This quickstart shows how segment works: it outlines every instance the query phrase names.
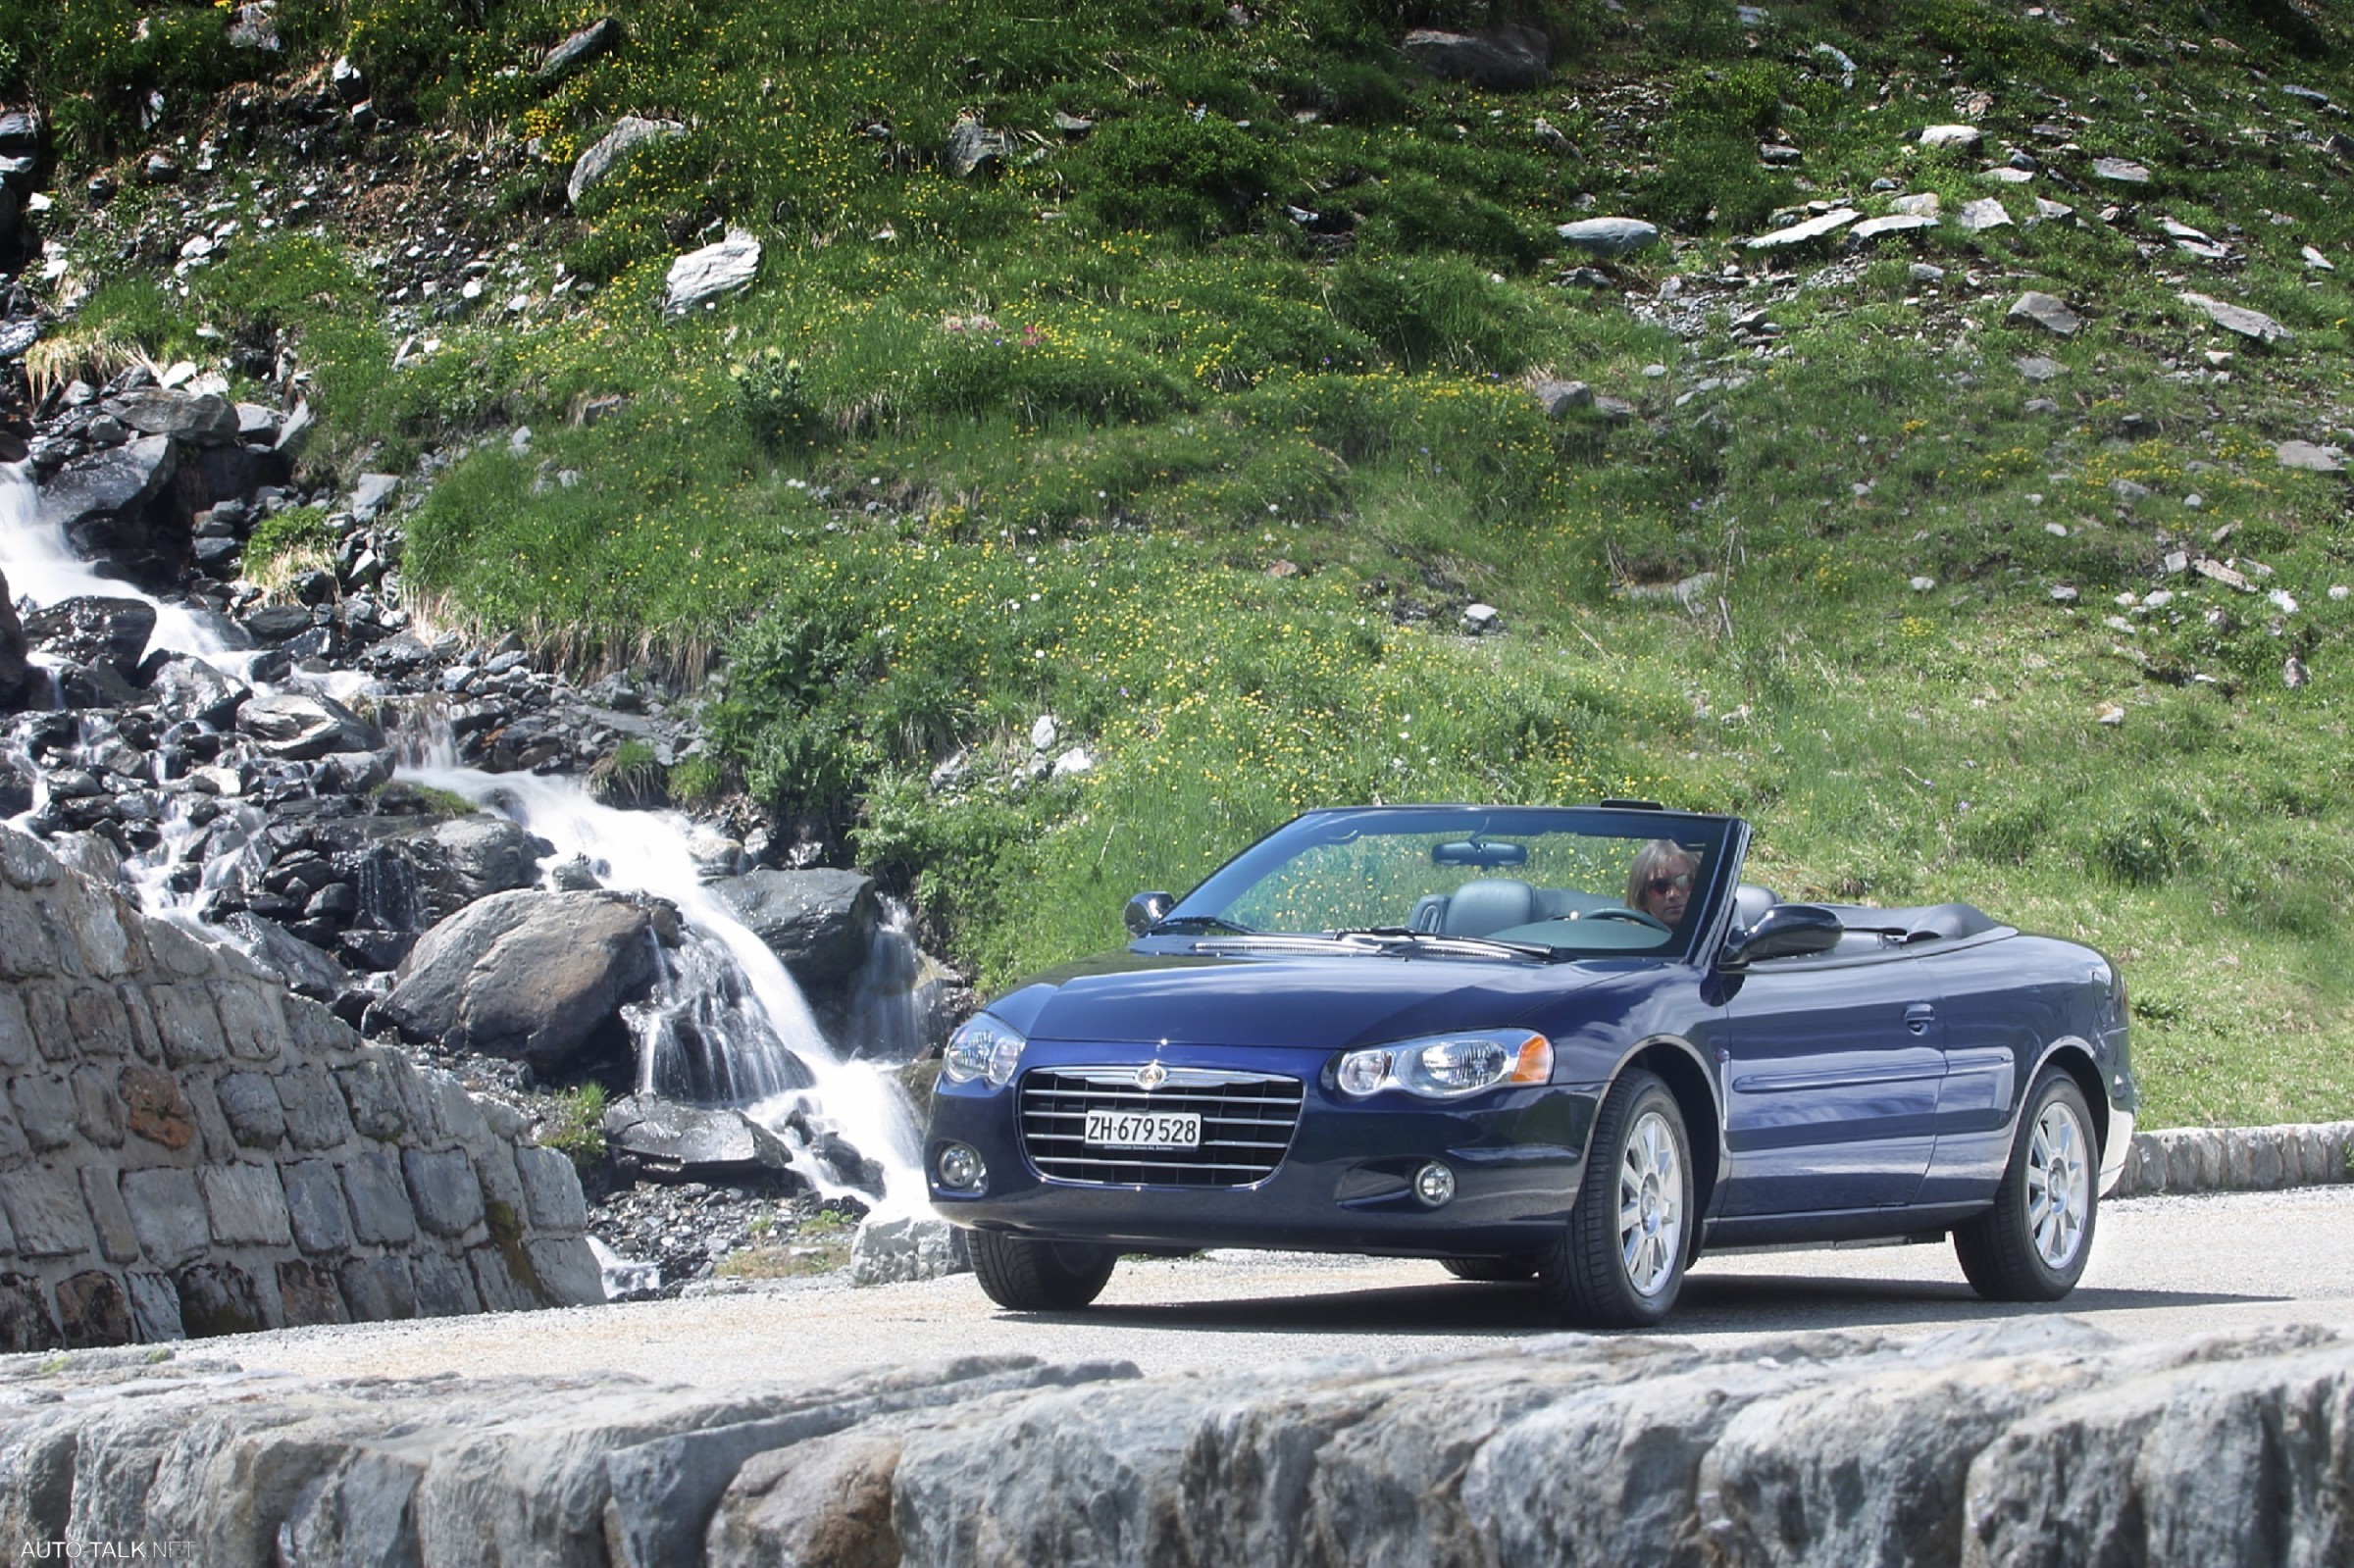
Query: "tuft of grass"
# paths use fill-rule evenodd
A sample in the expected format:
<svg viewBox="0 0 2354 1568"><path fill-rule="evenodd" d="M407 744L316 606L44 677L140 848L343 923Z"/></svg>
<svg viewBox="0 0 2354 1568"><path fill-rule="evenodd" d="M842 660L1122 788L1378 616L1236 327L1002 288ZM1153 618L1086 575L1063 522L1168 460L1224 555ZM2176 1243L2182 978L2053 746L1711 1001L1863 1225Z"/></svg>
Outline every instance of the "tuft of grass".
<svg viewBox="0 0 2354 1568"><path fill-rule="evenodd" d="M603 1086L590 1082L558 1094L549 1122L538 1132L541 1144L565 1154L585 1177L603 1160L607 1149L600 1123L608 1102Z"/></svg>

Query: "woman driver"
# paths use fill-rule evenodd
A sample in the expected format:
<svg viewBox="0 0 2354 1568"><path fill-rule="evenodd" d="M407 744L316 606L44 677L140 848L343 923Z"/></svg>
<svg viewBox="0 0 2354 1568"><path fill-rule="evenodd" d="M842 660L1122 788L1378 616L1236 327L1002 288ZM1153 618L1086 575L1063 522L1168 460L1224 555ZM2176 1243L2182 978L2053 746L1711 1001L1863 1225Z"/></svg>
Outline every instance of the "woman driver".
<svg viewBox="0 0 2354 1568"><path fill-rule="evenodd" d="M1671 928L1678 926L1688 906L1697 871L1697 858L1674 841L1662 838L1647 842L1638 852L1629 870L1625 905Z"/></svg>

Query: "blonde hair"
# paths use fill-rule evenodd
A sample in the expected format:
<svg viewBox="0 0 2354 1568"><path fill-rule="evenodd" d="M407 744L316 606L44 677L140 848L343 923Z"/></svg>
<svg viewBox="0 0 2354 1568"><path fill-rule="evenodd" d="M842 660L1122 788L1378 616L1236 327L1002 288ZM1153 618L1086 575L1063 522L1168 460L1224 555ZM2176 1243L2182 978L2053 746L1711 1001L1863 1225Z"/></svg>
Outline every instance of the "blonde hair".
<svg viewBox="0 0 2354 1568"><path fill-rule="evenodd" d="M1649 841L1638 851L1630 867L1624 903L1627 908L1640 911L1643 907L1640 900L1652 879L1662 875L1675 875L1667 868L1679 861L1695 873L1699 870L1698 854L1669 839L1660 838Z"/></svg>

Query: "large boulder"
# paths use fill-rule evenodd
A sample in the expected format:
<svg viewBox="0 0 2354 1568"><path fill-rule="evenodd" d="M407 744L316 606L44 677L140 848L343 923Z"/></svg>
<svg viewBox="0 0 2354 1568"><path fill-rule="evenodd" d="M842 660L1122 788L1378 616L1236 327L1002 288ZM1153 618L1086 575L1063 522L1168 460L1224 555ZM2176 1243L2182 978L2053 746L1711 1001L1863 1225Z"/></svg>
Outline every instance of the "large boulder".
<svg viewBox="0 0 2354 1568"><path fill-rule="evenodd" d="M615 1102L605 1113L600 1128L609 1148L634 1173L659 1179L741 1181L746 1178L775 1177L791 1168L791 1152L782 1139L736 1109L688 1107L653 1095L634 1095Z"/></svg>
<svg viewBox="0 0 2354 1568"><path fill-rule="evenodd" d="M170 484L178 466L174 446L168 436L148 436L112 448L93 451L59 470L39 491L38 523L45 531L62 531L84 556L109 552L124 544L145 544L144 511Z"/></svg>
<svg viewBox="0 0 2354 1568"><path fill-rule="evenodd" d="M684 135L686 126L677 122L626 116L577 159L567 183L568 202L577 208L584 194L610 175L629 156L643 145Z"/></svg>
<svg viewBox="0 0 2354 1568"><path fill-rule="evenodd" d="M251 696L251 687L197 659L179 654L166 660L153 674L149 685L165 718L173 722L194 722L225 730L232 723L238 708Z"/></svg>
<svg viewBox="0 0 2354 1568"><path fill-rule="evenodd" d="M236 730L254 740L263 755L281 761L310 761L340 752L372 752L384 749L386 741L380 730L331 698L312 693L280 692L247 700L236 712Z"/></svg>
<svg viewBox="0 0 2354 1568"><path fill-rule="evenodd" d="M128 678L137 670L157 619L156 608L145 600L78 595L35 611L24 621L23 632L29 644L59 660L77 665L105 666Z"/></svg>
<svg viewBox="0 0 2354 1568"><path fill-rule="evenodd" d="M711 885L741 922L782 959L801 986L831 986L843 982L865 961L881 913L874 880L860 872L828 869L793 872L761 869Z"/></svg>
<svg viewBox="0 0 2354 1568"><path fill-rule="evenodd" d="M108 399L100 407L142 435L172 437L196 445L228 445L238 440L240 420L235 408L222 396L152 386L126 391Z"/></svg>
<svg viewBox="0 0 2354 1568"><path fill-rule="evenodd" d="M666 278L665 313L680 314L718 296L748 288L757 275L763 249L758 239L746 231L731 228L721 241L676 258Z"/></svg>
<svg viewBox="0 0 2354 1568"><path fill-rule="evenodd" d="M399 971L400 979L376 1012L414 1039L456 1039L485 1053L524 1060L542 1073L559 1075L586 1051L610 1049L621 1037L619 1009L646 992L659 974L658 941L676 938L675 915L664 905L638 902L612 893L517 890L490 895L442 921L421 938Z"/></svg>
<svg viewBox="0 0 2354 1568"><path fill-rule="evenodd" d="M1493 90L1508 90L1543 86L1550 78L1550 41L1542 31L1522 25L1509 25L1475 35L1421 28L1407 33L1402 47L1408 58L1432 75Z"/></svg>

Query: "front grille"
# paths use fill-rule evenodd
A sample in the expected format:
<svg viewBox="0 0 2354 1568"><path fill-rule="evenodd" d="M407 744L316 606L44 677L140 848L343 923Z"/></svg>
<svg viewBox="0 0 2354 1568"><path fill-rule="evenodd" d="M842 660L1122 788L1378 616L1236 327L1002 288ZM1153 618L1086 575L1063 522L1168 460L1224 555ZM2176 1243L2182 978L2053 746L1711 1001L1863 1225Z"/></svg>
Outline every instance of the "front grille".
<svg viewBox="0 0 2354 1568"><path fill-rule="evenodd" d="M1202 1188L1246 1187L1265 1179L1277 1169L1289 1147L1303 1105L1304 1085L1292 1077L1234 1071L1169 1067L1165 1081L1151 1091L1138 1086L1136 1066L1034 1069L1021 1080L1019 1106L1022 1140L1032 1164L1049 1179L1095 1185L1146 1185ZM1090 1146L1083 1138L1089 1109L1199 1113L1202 1118L1202 1145L1191 1149L1111 1149Z"/></svg>

